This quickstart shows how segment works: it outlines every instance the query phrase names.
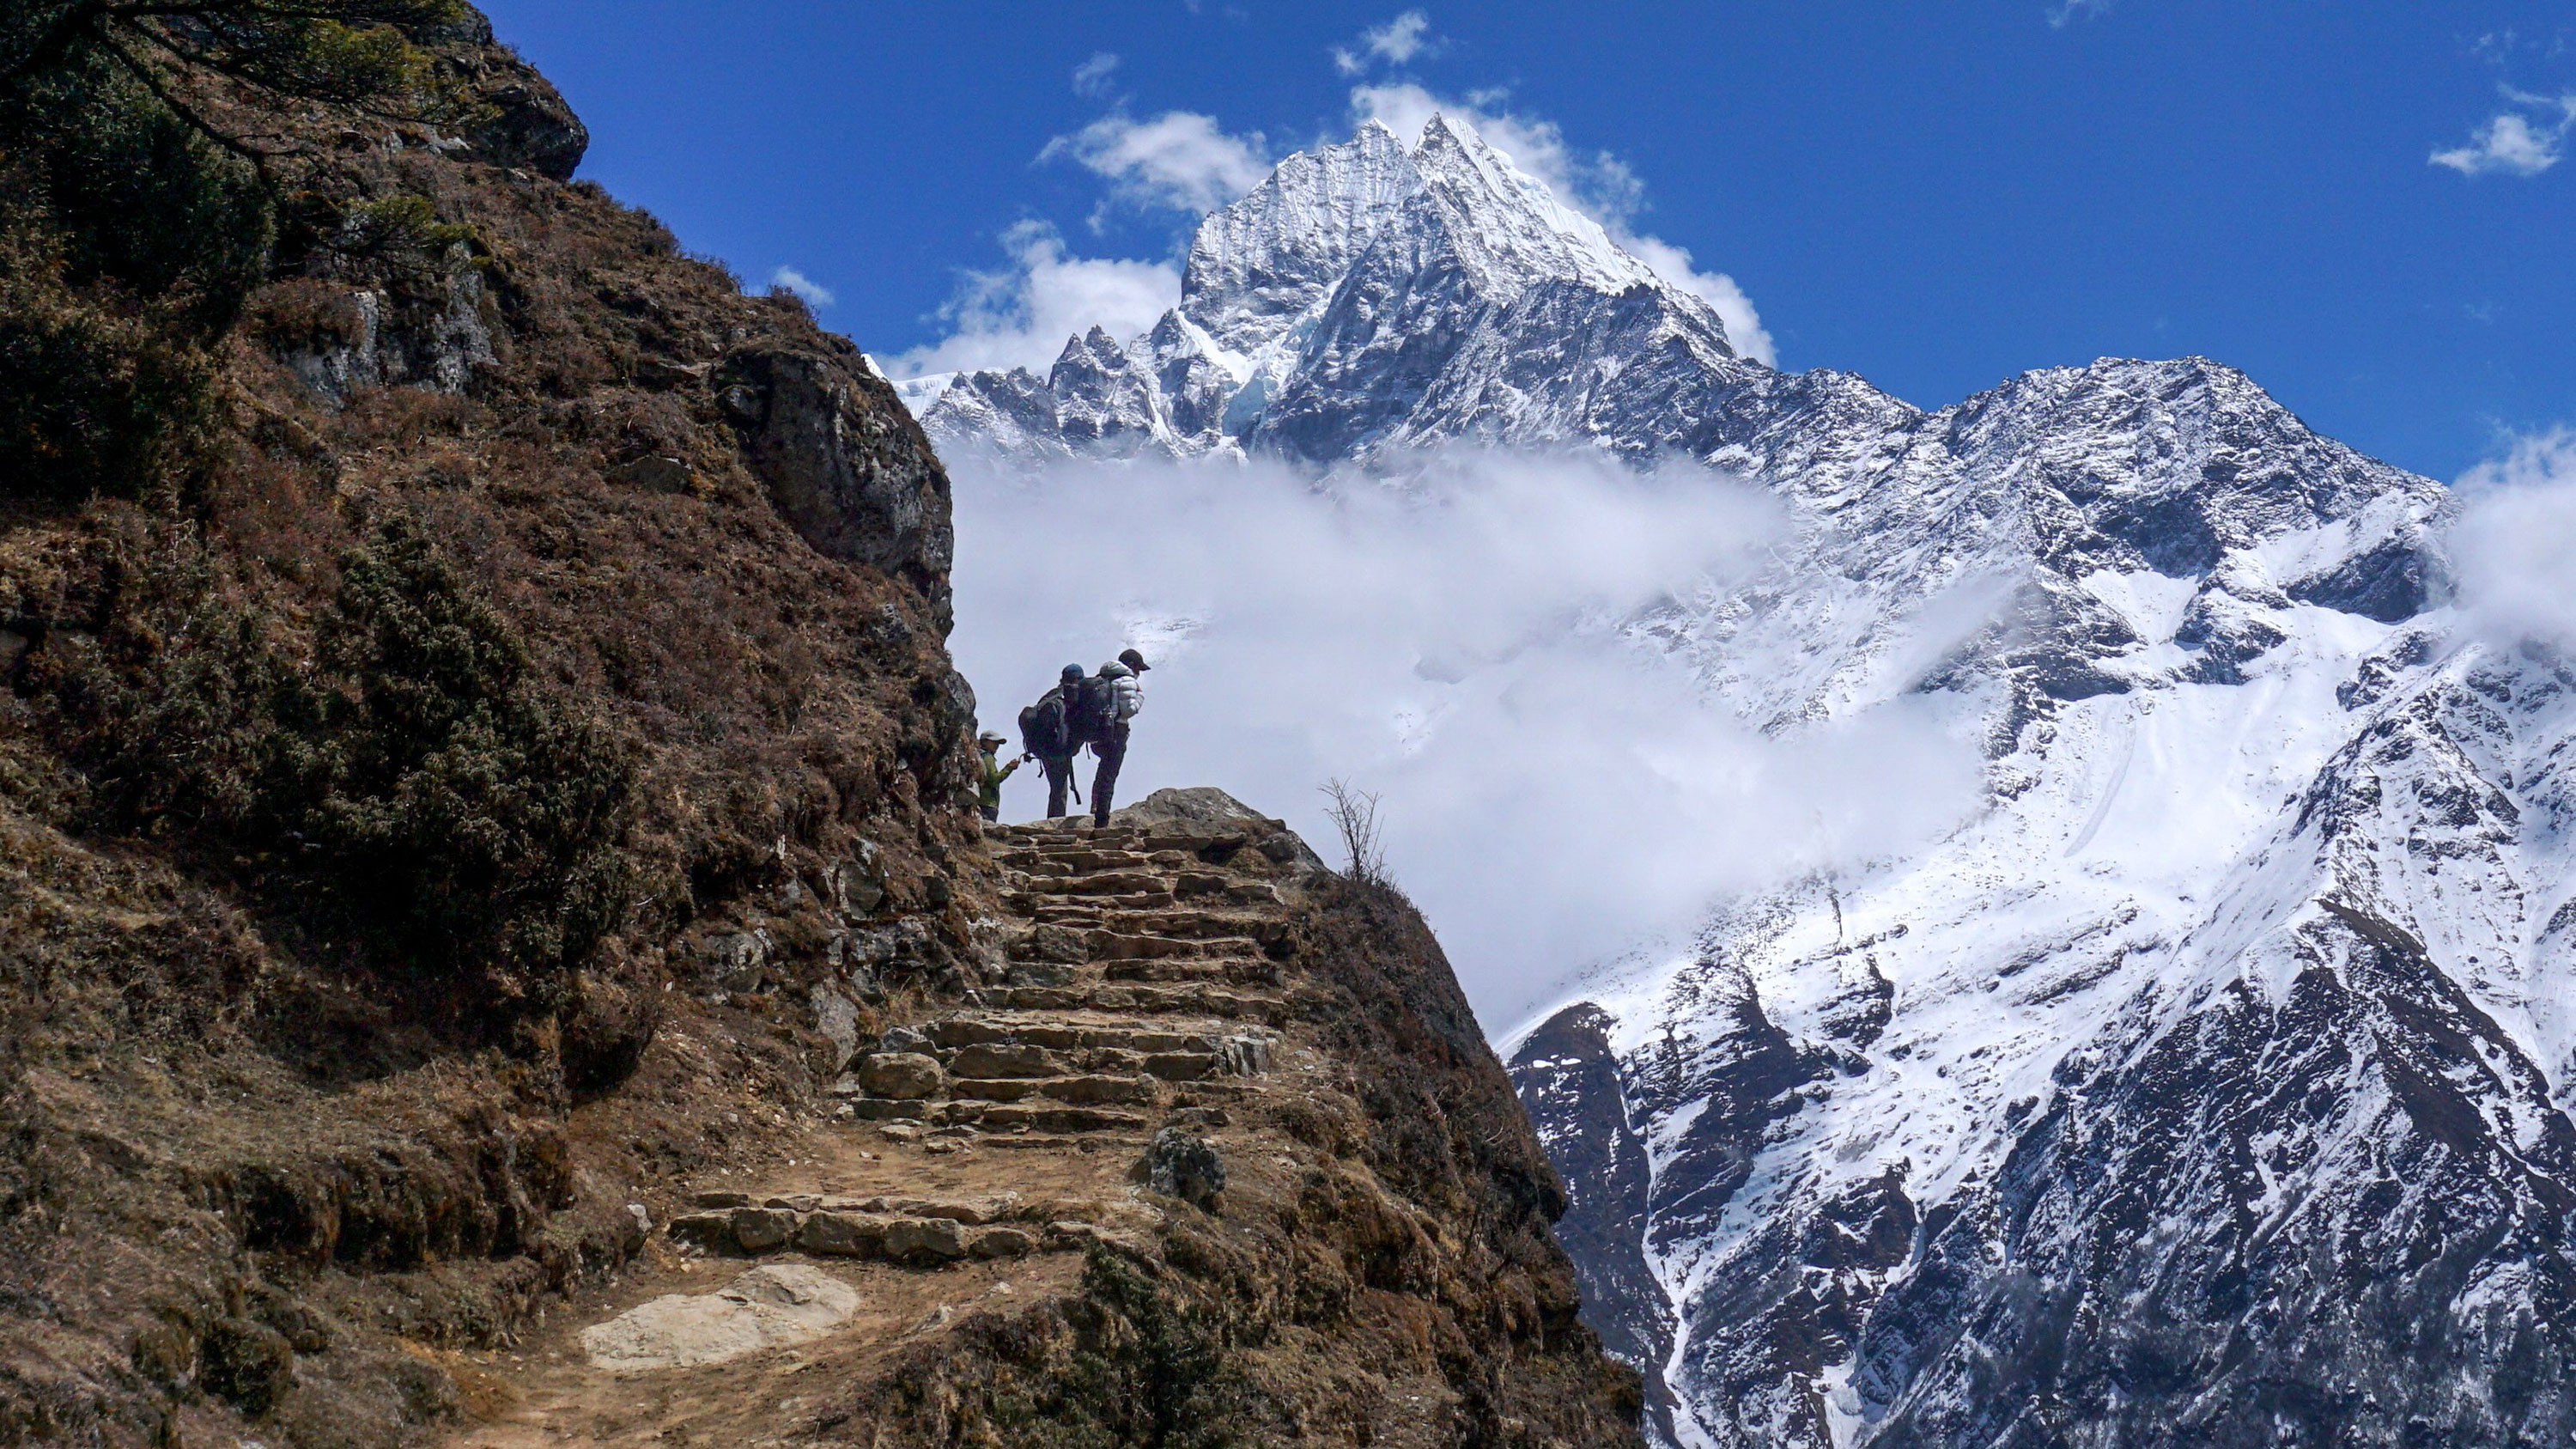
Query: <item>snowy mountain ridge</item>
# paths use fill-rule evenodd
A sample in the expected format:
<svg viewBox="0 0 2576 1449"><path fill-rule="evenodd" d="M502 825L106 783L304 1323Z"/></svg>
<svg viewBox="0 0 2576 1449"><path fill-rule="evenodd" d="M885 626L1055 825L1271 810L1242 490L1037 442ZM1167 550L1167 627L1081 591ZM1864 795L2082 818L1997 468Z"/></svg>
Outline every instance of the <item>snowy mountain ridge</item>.
<svg viewBox="0 0 2576 1449"><path fill-rule="evenodd" d="M1178 307L1140 339L1075 338L1051 371L959 377L922 412L942 450L1024 467L1066 458L1265 456L1362 471L1444 443L1600 448L1643 465L1676 454L1745 475L1782 499L1795 525L1768 572L1631 619L1627 641L1687 658L1724 706L1779 739L1905 701L1983 753L1986 794L1972 818L1930 847L1718 903L1690 949L1613 967L1517 1036L1512 1070L1574 1200L1562 1230L1607 1341L1656 1377L1655 1432L1680 1445L2563 1444L2576 1428L2576 1125L2576 872L2569 869L2576 675L2558 656L2476 637L2446 603L2443 488L2318 436L2240 373L2202 358L2044 369L1929 414L1839 372L1782 373L1738 356L1709 306L1638 263L1462 126L1436 121L1414 149L1380 128L1301 156L1199 229Z"/></svg>

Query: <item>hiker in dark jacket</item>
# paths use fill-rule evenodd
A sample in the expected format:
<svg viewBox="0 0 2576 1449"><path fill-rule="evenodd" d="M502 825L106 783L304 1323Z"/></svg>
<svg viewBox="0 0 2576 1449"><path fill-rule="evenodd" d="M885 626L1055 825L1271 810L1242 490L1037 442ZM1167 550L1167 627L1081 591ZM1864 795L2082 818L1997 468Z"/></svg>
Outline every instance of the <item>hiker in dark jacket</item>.
<svg viewBox="0 0 2576 1449"><path fill-rule="evenodd" d="M1039 762L1049 785L1048 819L1066 815L1067 795L1072 778L1074 755L1084 740L1074 727L1074 715L1087 678L1080 664L1065 665L1058 685L1021 713L1019 720L1024 751Z"/></svg>
<svg viewBox="0 0 2576 1449"><path fill-rule="evenodd" d="M978 742L981 755L981 781L978 804L982 819L988 822L998 822L1000 818L1001 786L1026 759L1025 754L1004 764L998 757L999 748L1007 742L1005 737L997 733L986 732L979 736Z"/></svg>
<svg viewBox="0 0 2576 1449"><path fill-rule="evenodd" d="M1132 648L1123 651L1116 660L1101 666L1094 678L1085 682L1085 711L1099 721L1089 739L1098 761L1091 804L1095 826L1106 827L1113 807L1113 796L1127 748L1131 721L1141 710L1143 702L1141 674L1149 668L1139 651Z"/></svg>

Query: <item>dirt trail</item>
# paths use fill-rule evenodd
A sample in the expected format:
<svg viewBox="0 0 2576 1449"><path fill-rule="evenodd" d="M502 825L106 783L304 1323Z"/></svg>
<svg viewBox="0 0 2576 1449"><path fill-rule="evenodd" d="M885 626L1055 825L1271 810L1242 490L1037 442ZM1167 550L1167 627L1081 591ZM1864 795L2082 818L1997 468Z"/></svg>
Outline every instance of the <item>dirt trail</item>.
<svg viewBox="0 0 2576 1449"><path fill-rule="evenodd" d="M878 1376L976 1310L1020 1306L1074 1289L1093 1240L1146 1240L1179 1204L1150 1190L1140 1164L1161 1128L1176 1127L1215 1146L1229 1172L1228 1197L1252 1201L1290 1192L1305 1148L1256 1122L1246 1100L1323 1085L1332 1065L1290 1025L1292 919L1308 858L1293 837L1268 825L1119 826L1098 830L1056 824L995 830L1011 965L1004 982L891 1029L834 1089L829 1112L769 1168L697 1185L697 1211L662 1225L626 1276L537 1328L513 1350L453 1357L474 1421L452 1441L462 1449L581 1445L764 1444L836 1428L822 1390ZM792 1264L829 1274L857 1291L856 1311L813 1336L700 1366L622 1370L596 1362L582 1335L650 1301L687 1294L713 1318L751 1311L715 1296L759 1264Z"/></svg>

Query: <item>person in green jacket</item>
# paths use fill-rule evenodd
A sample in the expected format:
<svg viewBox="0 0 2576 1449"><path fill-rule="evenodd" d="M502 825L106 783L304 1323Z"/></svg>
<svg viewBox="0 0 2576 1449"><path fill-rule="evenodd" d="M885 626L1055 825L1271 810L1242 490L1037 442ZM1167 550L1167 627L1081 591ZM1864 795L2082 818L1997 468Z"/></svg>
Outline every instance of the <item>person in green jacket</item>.
<svg viewBox="0 0 2576 1449"><path fill-rule="evenodd" d="M998 750L1008 741L998 733L984 732L978 741L982 756L982 779L979 802L981 817L988 822L999 822L1002 783L1025 761L1026 755L1003 764L998 757Z"/></svg>

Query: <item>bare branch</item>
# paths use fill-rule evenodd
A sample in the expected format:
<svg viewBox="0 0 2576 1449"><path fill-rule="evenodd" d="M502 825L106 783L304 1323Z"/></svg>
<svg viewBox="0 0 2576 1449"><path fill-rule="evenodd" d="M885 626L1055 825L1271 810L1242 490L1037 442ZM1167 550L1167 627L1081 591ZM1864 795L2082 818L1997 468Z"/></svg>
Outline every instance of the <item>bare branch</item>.
<svg viewBox="0 0 2576 1449"><path fill-rule="evenodd" d="M1347 782L1336 778L1319 788L1328 798L1327 814L1337 831L1347 862L1343 875L1355 884L1380 888L1392 885L1384 859L1378 795L1356 789Z"/></svg>
<svg viewBox="0 0 2576 1449"><path fill-rule="evenodd" d="M101 47L190 129L228 152L248 162L265 178L269 160L280 153L255 148L211 123L172 91L153 66L129 52L112 37L103 34L98 37Z"/></svg>

